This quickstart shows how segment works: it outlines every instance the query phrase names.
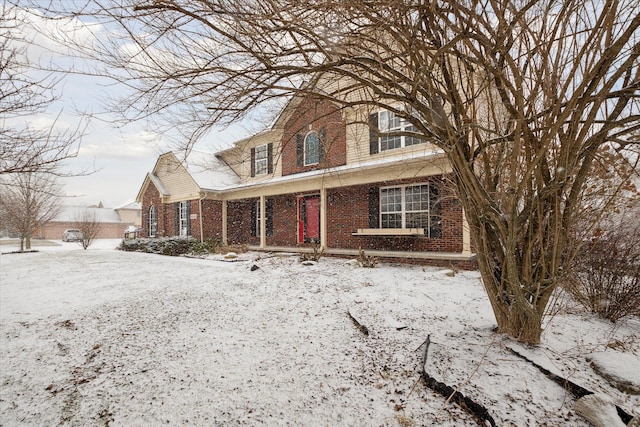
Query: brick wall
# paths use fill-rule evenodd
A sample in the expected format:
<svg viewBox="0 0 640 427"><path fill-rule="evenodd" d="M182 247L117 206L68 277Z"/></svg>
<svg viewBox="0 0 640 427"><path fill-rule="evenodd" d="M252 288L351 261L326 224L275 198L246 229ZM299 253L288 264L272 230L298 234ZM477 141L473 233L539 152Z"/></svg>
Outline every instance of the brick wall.
<svg viewBox="0 0 640 427"><path fill-rule="evenodd" d="M359 228L369 228L369 189L373 187L401 185L429 182L426 178L381 183L370 185L355 186L329 190L327 194L328 199L327 208L327 245L332 248L382 250L412 251L457 252L462 252L462 208L452 192L444 186L441 200L442 210L442 230L441 237L437 238L407 236L406 237L355 236L351 235ZM431 177L431 181L442 182L440 178Z"/></svg>
<svg viewBox="0 0 640 427"><path fill-rule="evenodd" d="M287 194L268 198L273 202L273 236L267 238L267 245L278 246L289 246L293 247L297 246L297 200L295 194Z"/></svg>
<svg viewBox="0 0 640 427"><path fill-rule="evenodd" d="M158 206L158 220L160 223L160 217L159 213L161 204L160 199L160 195L158 191L155 186L151 182L147 187L143 195L141 206L142 216L142 230L139 237L149 237L149 210L151 206ZM160 228L160 224L158 224L158 233Z"/></svg>
<svg viewBox="0 0 640 427"><path fill-rule="evenodd" d="M282 141L282 175L288 175L323 168L342 165L346 165L346 124L339 109L331 103L325 100L304 99L285 125ZM326 151L325 160L322 164L298 167L296 151L296 135L300 133L303 137L310 131L319 132L323 127L326 131L325 145Z"/></svg>
<svg viewBox="0 0 640 427"><path fill-rule="evenodd" d="M146 189L142 199L142 230L140 237L149 237L149 209L152 205L157 207L157 218L158 220L156 237L168 237L176 235L176 212L175 203L162 203L160 195L155 186L151 183ZM191 235L199 239L200 235L199 215L199 200L190 200L191 214L198 214L196 218L190 220ZM207 236L205 231L205 237Z"/></svg>
<svg viewBox="0 0 640 427"><path fill-rule="evenodd" d="M229 244L244 244L259 245L260 238L251 236L251 205L256 202L257 199L245 199L247 200L231 201L227 202L227 238Z"/></svg>
<svg viewBox="0 0 640 427"><path fill-rule="evenodd" d="M369 228L369 190L373 187L403 185L417 183L434 182L441 186L442 182L441 177L433 177L389 182L327 190L327 245L332 248L347 249L357 249L361 247L366 250L457 252L462 252L462 209L452 190L442 185L441 205L442 209L442 229L441 236L437 238L407 236L401 237L355 236L351 234L360 228ZM296 194L269 197L273 206L273 236L267 236L267 246L310 246L298 243L297 206L299 196L308 195L313 193ZM229 243L235 244L244 243L259 245L259 237L250 237L251 223L251 204L256 203L258 199L249 199L242 201L228 202L228 231Z"/></svg>
<svg viewBox="0 0 640 427"><path fill-rule="evenodd" d="M214 239L218 240L222 239L222 201L207 200L203 200L202 203L203 231L204 239ZM200 238L199 222L196 220L196 225L192 227L192 235L198 239ZM200 209L197 206L199 202L196 200L196 209ZM194 211L192 205L192 213Z"/></svg>

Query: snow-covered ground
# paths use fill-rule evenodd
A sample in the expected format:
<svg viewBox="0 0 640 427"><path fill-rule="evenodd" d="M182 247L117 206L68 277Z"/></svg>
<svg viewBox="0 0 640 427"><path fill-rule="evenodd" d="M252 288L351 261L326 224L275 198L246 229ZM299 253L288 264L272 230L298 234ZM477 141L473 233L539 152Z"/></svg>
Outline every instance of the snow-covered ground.
<svg viewBox="0 0 640 427"><path fill-rule="evenodd" d="M509 349L514 348L586 388L607 395L628 411L640 415L640 397L620 392L594 371L590 361L608 362L621 376L640 383L640 323L636 318L614 326L560 303L546 326L541 346L529 349L493 332L495 322L477 272L452 272L442 269L382 264L373 269L362 268L344 259L324 258L310 267L300 264L296 256L248 253L229 263L217 256L205 260L114 251L117 241L98 241L86 252L75 243L35 247L37 253L0 255L0 425L203 425L389 426L454 425L477 425L465 411L426 388L420 377L423 341L430 335L427 372L485 406L499 426L588 426L573 410L574 398ZM348 316L349 310L370 332L366 336Z"/></svg>

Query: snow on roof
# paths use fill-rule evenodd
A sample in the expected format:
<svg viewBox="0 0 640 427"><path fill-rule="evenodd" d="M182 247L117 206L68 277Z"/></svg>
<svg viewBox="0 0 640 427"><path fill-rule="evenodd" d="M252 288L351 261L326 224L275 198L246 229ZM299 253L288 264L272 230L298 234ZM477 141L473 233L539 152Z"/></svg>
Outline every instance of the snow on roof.
<svg viewBox="0 0 640 427"><path fill-rule="evenodd" d="M241 182L239 176L225 163L213 154L195 151L192 151L186 161L183 163L189 173L201 189L216 190L221 190L238 185Z"/></svg>
<svg viewBox="0 0 640 427"><path fill-rule="evenodd" d="M134 201L130 202L129 202L119 207L115 208L115 210L140 210L141 208L141 203Z"/></svg>
<svg viewBox="0 0 640 427"><path fill-rule="evenodd" d="M111 208L103 208L79 206L65 206L54 219L53 222L77 222L83 217L85 210L95 215L98 222L103 223L118 223L122 222L117 212Z"/></svg>
<svg viewBox="0 0 640 427"><path fill-rule="evenodd" d="M316 177L331 173L339 173L350 172L367 169L371 169L383 166L390 165L417 159L434 160L444 154L444 150L434 147L420 152L403 153L397 156L387 157L356 163L343 165L330 168L319 169L288 175L276 177L268 180L241 184L236 184L233 188L243 188L268 184L269 185Z"/></svg>
<svg viewBox="0 0 640 427"><path fill-rule="evenodd" d="M162 182L157 176L152 173L148 173L149 178L160 193L160 194L165 195L169 195L169 193Z"/></svg>

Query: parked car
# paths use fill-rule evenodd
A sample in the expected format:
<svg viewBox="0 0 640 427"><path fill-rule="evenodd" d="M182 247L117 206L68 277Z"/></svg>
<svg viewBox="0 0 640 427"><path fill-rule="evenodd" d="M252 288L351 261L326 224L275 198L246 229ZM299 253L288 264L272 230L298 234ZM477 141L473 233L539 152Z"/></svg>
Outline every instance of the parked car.
<svg viewBox="0 0 640 427"><path fill-rule="evenodd" d="M82 241L83 239L83 235L81 231L77 229L68 229L63 232L62 239L65 242L73 242Z"/></svg>

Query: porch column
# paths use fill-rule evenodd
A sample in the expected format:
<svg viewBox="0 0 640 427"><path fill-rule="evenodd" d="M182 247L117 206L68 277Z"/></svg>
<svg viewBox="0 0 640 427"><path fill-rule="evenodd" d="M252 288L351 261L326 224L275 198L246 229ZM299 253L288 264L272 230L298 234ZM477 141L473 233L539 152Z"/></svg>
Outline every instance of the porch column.
<svg viewBox="0 0 640 427"><path fill-rule="evenodd" d="M320 191L320 248L324 250L327 246L327 191L325 187L322 187Z"/></svg>
<svg viewBox="0 0 640 427"><path fill-rule="evenodd" d="M225 246L226 245L228 244L227 231L227 201L223 199L222 204L222 242Z"/></svg>
<svg viewBox="0 0 640 427"><path fill-rule="evenodd" d="M260 197L260 207L259 205L260 211L260 248L266 248L266 198L263 194Z"/></svg>
<svg viewBox="0 0 640 427"><path fill-rule="evenodd" d="M462 236L463 240L462 249L462 254L467 256L471 256L471 247L470 228L469 224L466 218L466 212L463 207L462 212Z"/></svg>

